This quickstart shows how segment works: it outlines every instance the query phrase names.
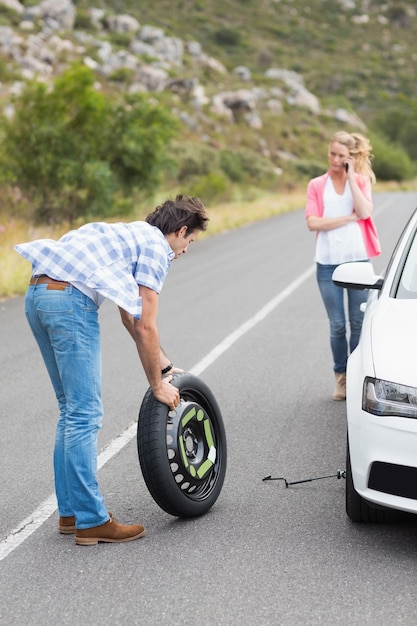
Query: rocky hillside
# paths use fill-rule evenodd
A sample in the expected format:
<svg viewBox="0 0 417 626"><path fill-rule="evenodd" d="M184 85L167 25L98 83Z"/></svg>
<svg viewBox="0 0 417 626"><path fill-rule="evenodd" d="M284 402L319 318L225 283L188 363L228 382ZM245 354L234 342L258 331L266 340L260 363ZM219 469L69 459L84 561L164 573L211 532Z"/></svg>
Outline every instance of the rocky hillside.
<svg viewBox="0 0 417 626"><path fill-rule="evenodd" d="M230 0L225 3L158 0L155 4L138 0L89 3L69 0L44 0L40 3L0 0L0 103L7 114L13 113L12 97L20 91L27 79L50 81L75 59L83 62L97 74L97 88L115 91L143 92L170 107L183 123L183 141L213 147L245 148L267 159L279 175L297 164L298 173L322 167L324 160L323 145L330 132L341 127L366 131L385 104L400 98L417 103L415 32L417 28L415 3L388 0L384 3L368 0L315 0L308 3L295 0Z"/></svg>

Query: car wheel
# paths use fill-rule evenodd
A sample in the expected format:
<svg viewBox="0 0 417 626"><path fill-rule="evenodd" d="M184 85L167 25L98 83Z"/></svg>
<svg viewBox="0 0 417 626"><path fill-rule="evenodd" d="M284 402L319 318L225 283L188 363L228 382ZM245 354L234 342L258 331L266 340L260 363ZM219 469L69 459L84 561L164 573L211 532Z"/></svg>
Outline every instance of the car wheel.
<svg viewBox="0 0 417 626"><path fill-rule="evenodd" d="M189 373L174 375L171 383L180 390L180 403L175 411L169 411L168 406L156 400L151 389L146 392L140 408L137 433L137 443L140 466L147 487L156 503L166 512L176 517L195 517L206 513L216 501L221 491L225 477L227 457L226 438L222 415L212 392L199 378Z"/></svg>
<svg viewBox="0 0 417 626"><path fill-rule="evenodd" d="M350 456L349 443L347 444L346 461L346 512L349 518L354 522L369 523L391 523L399 521L402 516L401 512L393 509L388 509L381 507L376 507L372 506L356 492L353 482Z"/></svg>

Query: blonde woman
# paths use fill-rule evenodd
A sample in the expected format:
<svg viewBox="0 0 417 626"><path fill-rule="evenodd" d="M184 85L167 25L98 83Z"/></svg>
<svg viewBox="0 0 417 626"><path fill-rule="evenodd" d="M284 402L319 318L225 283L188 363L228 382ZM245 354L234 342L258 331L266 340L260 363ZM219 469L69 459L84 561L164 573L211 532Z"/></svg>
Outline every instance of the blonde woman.
<svg viewBox="0 0 417 626"><path fill-rule="evenodd" d="M332 282L332 275L336 267L341 263L357 261L366 261L380 254L380 247L377 233L371 216L373 209L371 186L375 181L375 176L371 166L372 150L369 140L361 134L339 131L331 137L328 147L328 172L309 181L307 189L306 219L309 230L316 232L316 242L315 255L317 282L330 324L330 340L336 384L332 399L339 401L346 399L346 369L348 354L354 350L358 343L363 319L361 304L367 300L367 292L351 289L345 290ZM347 291L347 304L350 332L348 338L344 301L344 291Z"/></svg>

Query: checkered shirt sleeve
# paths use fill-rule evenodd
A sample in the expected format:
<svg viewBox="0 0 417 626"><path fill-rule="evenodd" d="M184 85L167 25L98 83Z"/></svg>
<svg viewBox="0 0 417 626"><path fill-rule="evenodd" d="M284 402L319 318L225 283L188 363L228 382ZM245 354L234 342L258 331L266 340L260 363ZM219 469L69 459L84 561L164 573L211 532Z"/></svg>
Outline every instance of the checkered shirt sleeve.
<svg viewBox="0 0 417 626"><path fill-rule="evenodd" d="M14 246L17 251L33 264L33 274L46 274L52 278L84 284L115 303L136 317L141 316L141 299L139 298L138 285L142 285L160 293L174 254L160 230L146 223L138 222L112 224L102 223L91 223L69 232L57 241L49 239L42 239Z"/></svg>

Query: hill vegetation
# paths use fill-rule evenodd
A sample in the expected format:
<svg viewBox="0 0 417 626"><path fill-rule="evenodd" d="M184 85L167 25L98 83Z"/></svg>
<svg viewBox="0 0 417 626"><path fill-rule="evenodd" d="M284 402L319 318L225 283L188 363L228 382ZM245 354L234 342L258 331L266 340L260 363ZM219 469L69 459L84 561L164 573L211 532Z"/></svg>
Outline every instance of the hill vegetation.
<svg viewBox="0 0 417 626"><path fill-rule="evenodd" d="M261 88L270 85L264 74L269 67L282 68L295 72L301 76L307 89L319 98L321 105L321 116L286 105L283 116L263 115L263 129L252 136L241 124L211 135L215 141L231 146L245 145L259 152L259 135L267 142L267 152L279 166L288 165L284 156L293 155L302 164L296 175L302 174L306 163L325 164L323 142L341 123L326 113L342 109L357 114L374 137L381 166L382 178L407 178L415 174L412 164L402 155L403 167L400 172L389 172L388 162L398 162L398 151L391 155L388 144L392 143L404 151L411 160L417 161L417 47L415 37L417 30L417 8L414 2L391 0L297 0L160 0L153 3L146 0L115 0L96 2L98 6L114 12L126 12L136 17L141 24L152 24L164 29L166 33L189 41L198 40L206 52L221 61L229 71L229 76L205 75L208 95L218 89L247 87L249 83L236 80L233 69L243 65L251 71L251 84ZM85 10L89 2L81 0L76 4ZM181 74L186 76L188 67Z"/></svg>
<svg viewBox="0 0 417 626"><path fill-rule="evenodd" d="M201 196L211 213L210 229L214 232L302 205L307 179L327 169L327 140L336 129L361 131L370 136L374 149L377 180L394 181L403 187L415 184L417 156L417 13L415 3L398 0L231 0L93 0L74 0L76 15L73 29L53 31L39 17L22 25L22 15L0 3L0 296L24 291L28 269L12 252L13 243L41 236L60 236L71 224L93 219L141 218L158 199L182 191ZM159 27L168 38L181 41L185 50L180 62L169 63L146 51L139 55L142 64L169 77L164 88L138 88L136 72L126 64L104 73L102 51L126 61L139 34L108 29L111 16L131 15L143 26ZM47 67L44 76L28 68L27 53L35 49L39 57L31 59L30 67ZM216 112L214 104L237 96L234 106ZM21 0L25 10L40 5L36 0ZM201 49L206 63L199 63L191 49ZM59 52L47 47L52 41L62 44ZM102 15L97 25L97 11Z"/></svg>
<svg viewBox="0 0 417 626"><path fill-rule="evenodd" d="M207 205L258 196L259 190L267 193L303 189L308 179L326 169L326 145L331 134L341 128L363 132L371 137L375 155L374 167L378 180L411 181L417 174L417 117L416 44L417 13L414 3L397 0L282 0L159 0L153 3L143 0L96 0L93 8L88 0L77 0L74 27L58 35L80 53L66 56L62 50L53 61L49 50L42 51L53 69L51 75L31 78L11 55L12 43L0 53L1 103L5 114L1 117L0 182L14 189L2 203L14 203L14 210L34 220L57 221L122 214L168 188L172 194L181 189L202 197ZM26 49L48 45L52 39L49 24L36 16L30 24L0 2L0 23L11 27ZM137 32L147 26L155 27L182 50L176 58L161 58ZM138 30L110 28L111 18L117 15L137 18ZM155 84L144 87L138 80L138 68L131 63L133 49ZM103 59L106 55L121 62L107 71ZM39 4L33 0L22 0L26 12ZM199 56L192 52L192 47L200 49Z"/></svg>
<svg viewBox="0 0 417 626"><path fill-rule="evenodd" d="M165 29L167 33L187 39L198 39L208 53L218 58L231 70L237 65L246 65L260 78L270 66L285 68L302 74L308 88L322 98L324 103L353 108L366 122L371 121L380 108L400 96L414 101L417 96L416 72L417 50L415 39L417 18L415 2L396 0L311 0L307 3L302 0L194 0L159 0L153 3L146 0L112 0L95 4L116 12L127 12L136 17L141 24L153 24ZM88 7L88 1L79 0L78 7Z"/></svg>

